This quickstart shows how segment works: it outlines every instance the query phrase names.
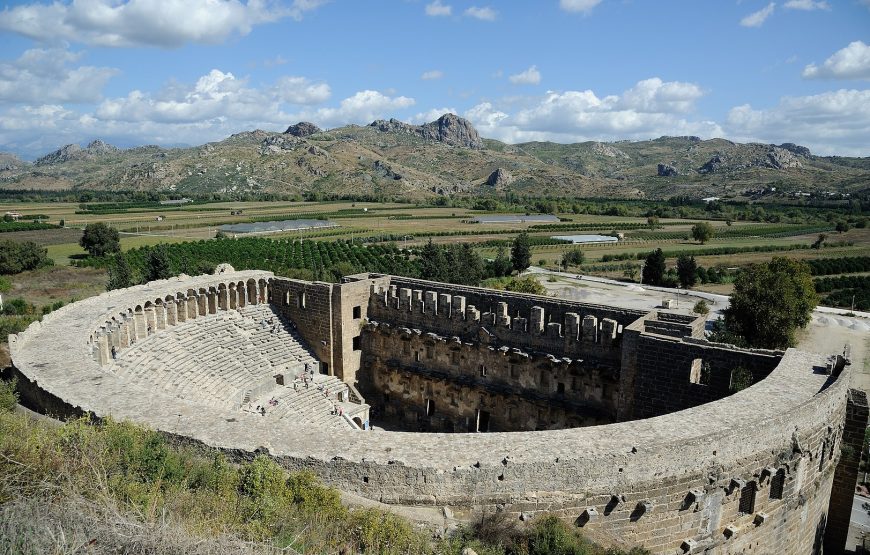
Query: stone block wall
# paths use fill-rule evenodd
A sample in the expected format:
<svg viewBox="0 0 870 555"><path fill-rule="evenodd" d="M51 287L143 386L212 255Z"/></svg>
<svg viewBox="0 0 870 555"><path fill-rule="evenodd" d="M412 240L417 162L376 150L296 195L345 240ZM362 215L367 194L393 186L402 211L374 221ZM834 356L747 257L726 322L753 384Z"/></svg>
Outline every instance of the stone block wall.
<svg viewBox="0 0 870 555"><path fill-rule="evenodd" d="M333 328L333 284L280 278L273 278L270 283L270 302L274 309L294 323L300 335L321 362L320 372L335 375L335 368L333 354L335 352L336 334Z"/></svg>
<svg viewBox="0 0 870 555"><path fill-rule="evenodd" d="M408 429L456 432L541 430L595 425L614 421L616 409L619 367L598 361L568 359L542 353L528 353L515 348L500 347L481 342L463 342L457 337L449 338L406 328L396 328L387 324L369 323L363 333L365 379L363 390L365 397L381 409L386 420L402 423Z"/></svg>
<svg viewBox="0 0 870 555"><path fill-rule="evenodd" d="M620 420L652 417L689 408L723 398L737 391L740 377L734 370L741 368L751 373L751 384L763 379L776 367L782 356L782 352L739 349L729 345L716 344L705 341L641 333L629 328L625 336L633 335L631 351L624 356L621 388L629 406L620 408Z"/></svg>
<svg viewBox="0 0 870 555"><path fill-rule="evenodd" d="M835 472L830 500L827 527L825 534L824 546L826 554L842 553L848 536L855 490L866 430L868 425L868 403L866 395L862 390L851 389L848 394L845 417L843 423L842 447L840 449L840 460Z"/></svg>
<svg viewBox="0 0 870 555"><path fill-rule="evenodd" d="M565 301L532 295L526 295L392 277L387 285L378 286L372 293L369 309L370 318L374 320L468 340L488 336L494 342L530 350L539 350L573 358L592 358L619 361L621 357L620 348L623 326L642 316L643 312L626 310L622 311L601 306Z"/></svg>

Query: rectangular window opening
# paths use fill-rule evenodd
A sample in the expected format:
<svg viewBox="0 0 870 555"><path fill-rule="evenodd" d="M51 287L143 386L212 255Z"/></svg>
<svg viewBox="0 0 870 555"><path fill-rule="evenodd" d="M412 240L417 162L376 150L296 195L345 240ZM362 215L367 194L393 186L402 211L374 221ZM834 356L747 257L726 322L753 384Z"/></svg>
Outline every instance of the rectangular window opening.
<svg viewBox="0 0 870 555"><path fill-rule="evenodd" d="M753 480L745 485L740 491L739 512L743 514L750 514L754 512L756 491L756 483Z"/></svg>
<svg viewBox="0 0 870 555"><path fill-rule="evenodd" d="M352 339L352 347L354 351L360 351L361 349L361 336L357 336Z"/></svg>
<svg viewBox="0 0 870 555"><path fill-rule="evenodd" d="M354 306L353 309L353 319L360 319L361 317L361 306Z"/></svg>

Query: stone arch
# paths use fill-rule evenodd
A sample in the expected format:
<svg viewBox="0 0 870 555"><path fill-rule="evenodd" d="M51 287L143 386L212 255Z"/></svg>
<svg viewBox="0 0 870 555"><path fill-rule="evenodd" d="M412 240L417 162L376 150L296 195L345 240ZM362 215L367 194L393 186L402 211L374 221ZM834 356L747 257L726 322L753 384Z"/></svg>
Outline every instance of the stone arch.
<svg viewBox="0 0 870 555"><path fill-rule="evenodd" d="M362 420L359 416L355 416L354 415L353 420L360 429L364 429L364 425Z"/></svg>

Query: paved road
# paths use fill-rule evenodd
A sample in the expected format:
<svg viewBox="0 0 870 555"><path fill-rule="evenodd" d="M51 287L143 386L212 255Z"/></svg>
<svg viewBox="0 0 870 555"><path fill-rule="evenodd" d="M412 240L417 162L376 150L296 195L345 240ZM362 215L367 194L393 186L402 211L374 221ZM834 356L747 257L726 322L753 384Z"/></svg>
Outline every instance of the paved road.
<svg viewBox="0 0 870 555"><path fill-rule="evenodd" d="M857 545L860 545L863 533L870 532L870 515L867 510L861 506L867 503L870 508L870 498L867 498L855 495L853 501L852 512L850 522L849 536L846 546L847 550L854 550Z"/></svg>

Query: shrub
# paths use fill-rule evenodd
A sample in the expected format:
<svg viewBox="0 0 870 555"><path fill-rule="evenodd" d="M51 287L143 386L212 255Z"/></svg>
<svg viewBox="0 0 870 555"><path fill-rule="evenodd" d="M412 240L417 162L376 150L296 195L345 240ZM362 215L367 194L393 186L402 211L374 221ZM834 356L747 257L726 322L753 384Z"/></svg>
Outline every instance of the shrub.
<svg viewBox="0 0 870 555"><path fill-rule="evenodd" d="M699 300L694 306L692 310L695 314L706 315L709 313L709 308L705 300Z"/></svg>
<svg viewBox="0 0 870 555"><path fill-rule="evenodd" d="M0 380L0 413L5 412L11 412L15 407L18 402L18 396L16 390L16 380L8 381Z"/></svg>

